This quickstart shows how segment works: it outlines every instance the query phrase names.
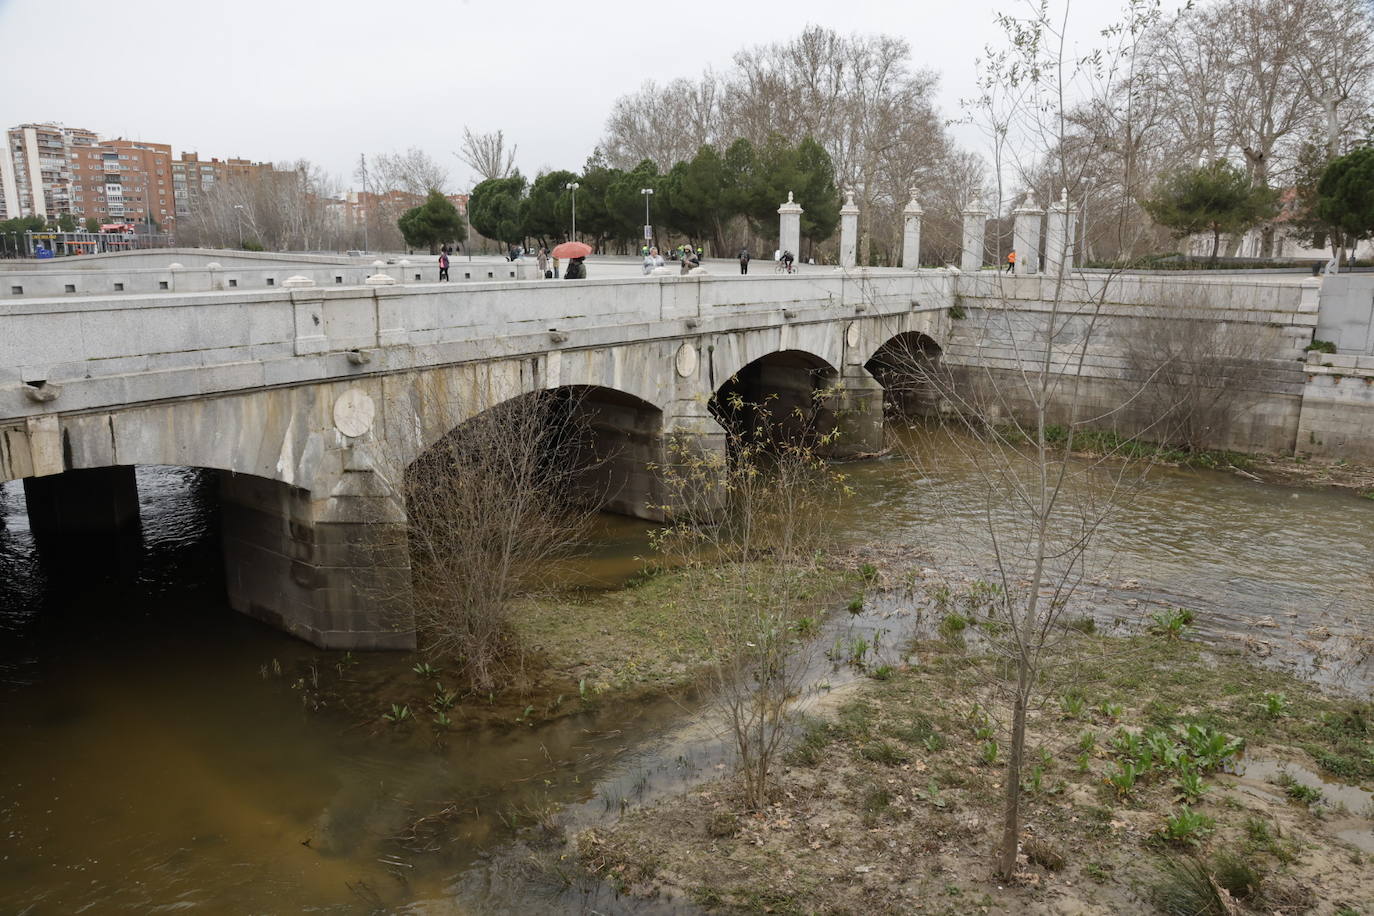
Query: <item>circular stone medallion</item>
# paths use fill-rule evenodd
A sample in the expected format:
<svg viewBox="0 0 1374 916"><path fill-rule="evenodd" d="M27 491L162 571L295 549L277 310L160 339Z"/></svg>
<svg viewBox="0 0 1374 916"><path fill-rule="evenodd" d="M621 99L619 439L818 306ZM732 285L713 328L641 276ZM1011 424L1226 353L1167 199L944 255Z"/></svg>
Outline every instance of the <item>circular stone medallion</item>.
<svg viewBox="0 0 1374 916"><path fill-rule="evenodd" d="M698 354L696 348L690 343L684 343L678 350L675 358L676 370L680 377L686 378L695 374L698 366Z"/></svg>
<svg viewBox="0 0 1374 916"><path fill-rule="evenodd" d="M364 435L371 429L375 414L375 405L370 396L360 389L354 388L346 391L336 400L333 410L333 417L336 428L345 436L355 438Z"/></svg>

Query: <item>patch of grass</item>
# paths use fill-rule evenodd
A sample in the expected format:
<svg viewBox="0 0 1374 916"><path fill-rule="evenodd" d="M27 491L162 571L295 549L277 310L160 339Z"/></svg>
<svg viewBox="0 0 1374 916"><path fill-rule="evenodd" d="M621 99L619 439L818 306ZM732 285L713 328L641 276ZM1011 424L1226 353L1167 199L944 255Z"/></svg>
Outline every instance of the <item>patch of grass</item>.
<svg viewBox="0 0 1374 916"><path fill-rule="evenodd" d="M1216 883L1238 900L1251 901L1260 899L1263 874L1253 863L1233 851L1223 850L1214 857L1211 864L1211 873Z"/></svg>
<svg viewBox="0 0 1374 916"><path fill-rule="evenodd" d="M885 740L879 740L862 745L859 754L863 759L889 766L897 766L907 762L911 759L909 754L897 746Z"/></svg>
<svg viewBox="0 0 1374 916"><path fill-rule="evenodd" d="M1320 803L1324 795L1320 788L1306 785L1300 782L1288 772L1282 770L1276 780L1277 784L1284 789L1285 795L1291 800L1311 807Z"/></svg>
<svg viewBox="0 0 1374 916"><path fill-rule="evenodd" d="M1169 916L1229 916L1233 911L1214 882L1205 863L1192 855L1166 858L1161 864L1160 875L1153 889L1154 899L1161 911Z"/></svg>
<svg viewBox="0 0 1374 916"><path fill-rule="evenodd" d="M937 630L940 636L948 640L953 640L959 637L968 626L970 622L969 618L957 612L951 612L943 617L938 625Z"/></svg>

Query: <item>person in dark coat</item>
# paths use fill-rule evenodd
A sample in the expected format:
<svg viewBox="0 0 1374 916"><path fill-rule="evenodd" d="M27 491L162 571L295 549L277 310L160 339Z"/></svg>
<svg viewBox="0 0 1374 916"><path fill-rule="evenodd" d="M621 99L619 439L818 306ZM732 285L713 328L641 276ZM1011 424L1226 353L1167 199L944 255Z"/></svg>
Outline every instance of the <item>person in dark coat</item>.
<svg viewBox="0 0 1374 916"><path fill-rule="evenodd" d="M749 263L751 259L750 251L746 248L742 248L739 254L740 271L742 275L747 275Z"/></svg>
<svg viewBox="0 0 1374 916"><path fill-rule="evenodd" d="M578 279L585 279L587 274L583 257L578 257L570 260L566 269L564 278L569 280Z"/></svg>

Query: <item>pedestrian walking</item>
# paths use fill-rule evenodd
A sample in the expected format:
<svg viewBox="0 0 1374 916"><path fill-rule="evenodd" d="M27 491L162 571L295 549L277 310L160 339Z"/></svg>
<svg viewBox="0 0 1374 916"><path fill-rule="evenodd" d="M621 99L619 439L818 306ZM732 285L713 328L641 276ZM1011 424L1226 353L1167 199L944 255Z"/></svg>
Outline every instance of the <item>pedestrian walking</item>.
<svg viewBox="0 0 1374 916"><path fill-rule="evenodd" d="M739 254L740 271L741 275L748 275L748 268L751 257L750 253L747 248L742 248Z"/></svg>
<svg viewBox="0 0 1374 916"><path fill-rule="evenodd" d="M1015 265L1017 256L1014 249L1007 254L1006 272L1012 273Z"/></svg>
<svg viewBox="0 0 1374 916"><path fill-rule="evenodd" d="M557 279L560 275L560 259L557 257L553 257L552 260L553 278Z"/></svg>
<svg viewBox="0 0 1374 916"><path fill-rule="evenodd" d="M536 257L537 266L541 278L545 278L548 267L548 254L545 247L541 246Z"/></svg>
<svg viewBox="0 0 1374 916"><path fill-rule="evenodd" d="M441 252L438 259L439 271L439 281L448 282L450 278L449 273L450 260L447 253Z"/></svg>
<svg viewBox="0 0 1374 916"><path fill-rule="evenodd" d="M565 275L564 279L570 280L579 279L585 279L587 275L583 257L579 257L570 259Z"/></svg>

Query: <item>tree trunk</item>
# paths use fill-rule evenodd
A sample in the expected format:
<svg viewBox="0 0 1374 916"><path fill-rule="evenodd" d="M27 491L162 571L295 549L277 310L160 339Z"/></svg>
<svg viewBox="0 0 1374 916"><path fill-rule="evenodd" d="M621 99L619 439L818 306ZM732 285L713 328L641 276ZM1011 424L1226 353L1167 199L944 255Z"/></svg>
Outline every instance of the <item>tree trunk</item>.
<svg viewBox="0 0 1374 916"><path fill-rule="evenodd" d="M1013 719L1004 798L1003 831L997 873L1002 879L1010 881L1016 871L1019 848L1019 831L1020 827L1019 810L1021 773L1023 765L1026 722L1026 700L1029 662L1023 657L1018 660L1018 682L1013 714Z"/></svg>
<svg viewBox="0 0 1374 916"><path fill-rule="evenodd" d="M1213 229L1213 244L1210 259L1214 264L1217 260L1220 241L1220 230Z"/></svg>

